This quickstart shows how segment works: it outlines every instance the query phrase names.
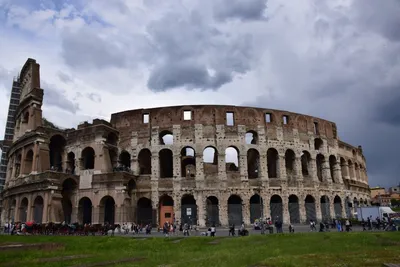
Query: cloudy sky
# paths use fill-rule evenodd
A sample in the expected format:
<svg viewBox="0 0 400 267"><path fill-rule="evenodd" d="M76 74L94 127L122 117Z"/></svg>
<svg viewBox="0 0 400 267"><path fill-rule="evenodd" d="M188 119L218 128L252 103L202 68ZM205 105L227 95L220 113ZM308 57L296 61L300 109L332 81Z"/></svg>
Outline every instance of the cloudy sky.
<svg viewBox="0 0 400 267"><path fill-rule="evenodd" d="M166 1L148 0L0 0L0 130L3 134L12 79L28 57L35 58L41 65L42 87L45 91L44 116L63 127L71 127L82 121L97 117L109 119L111 113L129 109L184 104L221 104L250 105L280 109L309 114L337 122L340 139L355 145L362 145L367 159L367 168L372 185L391 186L400 182L400 54L400 0L296 0L170 0Z"/></svg>

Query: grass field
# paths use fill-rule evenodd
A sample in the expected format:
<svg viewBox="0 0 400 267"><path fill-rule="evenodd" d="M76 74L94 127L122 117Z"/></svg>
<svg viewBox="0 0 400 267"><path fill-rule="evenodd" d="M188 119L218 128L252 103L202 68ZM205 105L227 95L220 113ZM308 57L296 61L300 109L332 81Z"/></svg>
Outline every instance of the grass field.
<svg viewBox="0 0 400 267"><path fill-rule="evenodd" d="M176 238L159 238L137 239L122 237L73 237L29 236L0 236L0 247L12 243L23 243L55 242L64 245L55 250L47 249L36 249L12 251L8 250L0 250L0 266L20 267L51 266L179 266L215 266L220 267L251 266L255 267L294 266L310 267L315 266L346 266L357 267L380 266L384 263L400 263L400 232L362 233L333 233L278 234L262 236L261 235L245 237L227 238L217 237L213 239L209 237L193 237L184 239ZM121 263L113 265L105 265L105 261L118 260L136 257L137 261ZM94 263L103 263L103 265L89 265ZM69 255L71 258L61 258Z"/></svg>

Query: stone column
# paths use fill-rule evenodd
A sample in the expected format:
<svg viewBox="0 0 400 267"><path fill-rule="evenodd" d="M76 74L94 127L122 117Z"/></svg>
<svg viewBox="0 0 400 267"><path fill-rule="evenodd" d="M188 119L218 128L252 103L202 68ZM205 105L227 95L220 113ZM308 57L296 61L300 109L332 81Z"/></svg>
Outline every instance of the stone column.
<svg viewBox="0 0 400 267"><path fill-rule="evenodd" d="M322 216L321 205L320 198L317 198L315 203L316 207L316 217L317 221L320 221L318 222L322 221Z"/></svg>
<svg viewBox="0 0 400 267"><path fill-rule="evenodd" d="M203 199L203 193L198 191L196 199L198 215L197 214L198 220L197 219L199 227L204 227L206 223L205 216L206 218L206 214L205 207L206 207L205 203L205 199Z"/></svg>
<svg viewBox="0 0 400 267"><path fill-rule="evenodd" d="M182 223L182 219L181 208L182 210L181 203L181 196L179 194L175 194L173 198L174 200L174 208L175 218L176 222Z"/></svg>
<svg viewBox="0 0 400 267"><path fill-rule="evenodd" d="M248 173L247 158L247 154L243 154L244 153L240 154L239 159L238 161L240 174L241 180L248 180Z"/></svg>
<svg viewBox="0 0 400 267"><path fill-rule="evenodd" d="M267 185L269 180L268 175L267 161L267 157L266 153L261 153L260 151L260 159L259 168L260 176L259 176L263 182Z"/></svg>
<svg viewBox="0 0 400 267"><path fill-rule="evenodd" d="M281 196L282 200L283 216L282 220L284 224L289 224L290 222L290 217L288 203L288 196L284 195L285 196Z"/></svg>
<svg viewBox="0 0 400 267"><path fill-rule="evenodd" d="M219 203L219 218L221 225L226 226L228 226L228 212L227 199L225 198L221 198L221 201Z"/></svg>
<svg viewBox="0 0 400 267"><path fill-rule="evenodd" d="M340 163L341 162L337 161L334 166L334 180L336 183L343 184L343 181L341 171Z"/></svg>
<svg viewBox="0 0 400 267"><path fill-rule="evenodd" d="M243 201L242 208L242 212L243 220L245 224L246 225L250 225L250 202L248 198L245 198Z"/></svg>
<svg viewBox="0 0 400 267"><path fill-rule="evenodd" d="M282 180L286 180L287 179L286 168L285 161L285 157L284 155L280 155L278 156L277 171L277 178Z"/></svg>
<svg viewBox="0 0 400 267"><path fill-rule="evenodd" d="M78 218L79 206L74 205L72 208L71 219L71 223L79 222L80 223Z"/></svg>
<svg viewBox="0 0 400 267"><path fill-rule="evenodd" d="M160 224L159 217L159 200L160 202L159 192L156 190L152 190L151 197L153 214L155 215L152 222L158 225L158 227L160 227L159 222ZM179 200L172 195L172 196L174 203L174 213L173 215L175 219L180 219L180 213L179 214L179 218L177 215L177 211L175 207L178 201L180 204L180 200ZM137 219L136 217L135 220ZM180 212L180 210L178 211Z"/></svg>
<svg viewBox="0 0 400 267"><path fill-rule="evenodd" d="M329 206L330 210L331 218L336 218L335 206L334 201L334 196L332 196L331 198L330 196L329 202Z"/></svg>
<svg viewBox="0 0 400 267"><path fill-rule="evenodd" d="M225 153L219 152L219 149L218 151L218 175L221 181L222 180L227 180L226 169L225 157Z"/></svg>
<svg viewBox="0 0 400 267"><path fill-rule="evenodd" d="M43 211L42 218L42 222L45 223L49 222L49 207L51 207L51 202L50 204L51 198L49 195L49 192L46 192L44 196L43 205Z"/></svg>
<svg viewBox="0 0 400 267"><path fill-rule="evenodd" d="M36 143L35 141L33 150L33 154L32 169L31 167L32 173L37 173L38 171L38 164L40 151L39 153L39 146L37 141Z"/></svg>
<svg viewBox="0 0 400 267"><path fill-rule="evenodd" d="M306 211L304 197L299 197L299 209L300 221L301 223L306 222L307 222Z"/></svg>
<svg viewBox="0 0 400 267"><path fill-rule="evenodd" d="M310 161L309 168L309 173L311 177L314 182L319 182L318 176L317 173L317 167L316 158L314 157L312 157Z"/></svg>
<svg viewBox="0 0 400 267"><path fill-rule="evenodd" d="M296 157L294 163L294 171L293 169L294 175L296 180L303 180L302 170L301 157L297 156Z"/></svg>
<svg viewBox="0 0 400 267"><path fill-rule="evenodd" d="M121 224L125 222L123 216L124 218L123 207L120 205L115 205L115 214L114 223L117 224Z"/></svg>
<svg viewBox="0 0 400 267"><path fill-rule="evenodd" d="M92 208L92 224L103 224L104 222L104 218L102 219L103 221L101 221L100 214L100 206L98 205L93 205ZM102 216L104 217L104 215Z"/></svg>
<svg viewBox="0 0 400 267"><path fill-rule="evenodd" d="M263 211L264 219L269 218L271 217L270 204L270 197L269 199L267 195L266 194L263 198Z"/></svg>
<svg viewBox="0 0 400 267"><path fill-rule="evenodd" d="M181 158L180 154L176 153L176 155L174 152L173 157L173 177L176 178L186 177L186 173L182 174L181 171ZM197 170L196 171L197 173Z"/></svg>
<svg viewBox="0 0 400 267"><path fill-rule="evenodd" d="M21 161L20 165L19 176L22 174L24 174L25 170L25 163L26 153L25 148L22 148L21 153Z"/></svg>
<svg viewBox="0 0 400 267"><path fill-rule="evenodd" d="M160 176L159 161L159 157L158 153L155 153L155 151L152 151L151 164L152 168L151 175L151 180L158 180Z"/></svg>
<svg viewBox="0 0 400 267"><path fill-rule="evenodd" d="M204 180L204 172L203 157L203 153L201 152L202 153L197 153L195 154L196 166L196 180Z"/></svg>
<svg viewBox="0 0 400 267"><path fill-rule="evenodd" d="M330 168L329 163L325 158L322 164L322 181L325 182L331 183L332 182L332 178L330 172Z"/></svg>

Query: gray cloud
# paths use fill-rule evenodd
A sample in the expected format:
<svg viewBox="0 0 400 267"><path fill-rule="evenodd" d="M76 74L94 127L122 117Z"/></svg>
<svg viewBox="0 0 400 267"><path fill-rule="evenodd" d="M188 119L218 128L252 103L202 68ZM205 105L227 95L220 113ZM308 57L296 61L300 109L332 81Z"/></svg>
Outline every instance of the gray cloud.
<svg viewBox="0 0 400 267"><path fill-rule="evenodd" d="M239 0L213 0L214 4L214 15L216 19L220 20L235 19L239 19L244 21L265 19L264 14L267 7L267 0L245 0L247 1Z"/></svg>
<svg viewBox="0 0 400 267"><path fill-rule="evenodd" d="M100 103L102 100L101 95L100 95L96 93L89 93L85 95L87 96L86 97L88 98L92 101L96 103Z"/></svg>
<svg viewBox="0 0 400 267"><path fill-rule="evenodd" d="M63 72L59 71L57 74L58 78L63 82L65 83L69 83L73 82L73 81L72 77L71 77Z"/></svg>
<svg viewBox="0 0 400 267"><path fill-rule="evenodd" d="M49 84L43 81L41 86L44 90L44 103L46 106L50 106L57 107L63 110L71 113L74 114L79 110L79 106L78 104L71 101L65 96L64 92L60 91L55 85Z"/></svg>

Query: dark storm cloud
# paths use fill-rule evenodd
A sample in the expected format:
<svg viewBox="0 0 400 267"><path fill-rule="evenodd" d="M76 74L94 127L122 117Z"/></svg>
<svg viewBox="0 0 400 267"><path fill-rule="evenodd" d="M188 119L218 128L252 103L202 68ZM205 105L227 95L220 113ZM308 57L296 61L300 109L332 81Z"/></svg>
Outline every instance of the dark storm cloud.
<svg viewBox="0 0 400 267"><path fill-rule="evenodd" d="M264 14L265 10L267 7L267 0L245 0L247 1L239 0L213 0L214 4L214 15L218 20L235 19L239 19L244 21L265 19Z"/></svg>
<svg viewBox="0 0 400 267"><path fill-rule="evenodd" d="M42 85L41 85L44 90L44 104L47 106L51 106L59 108L63 110L71 113L74 114L79 110L79 105L76 103L74 103L68 99L64 93L54 85L46 83L47 82L42 82Z"/></svg>

